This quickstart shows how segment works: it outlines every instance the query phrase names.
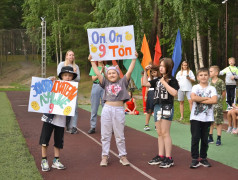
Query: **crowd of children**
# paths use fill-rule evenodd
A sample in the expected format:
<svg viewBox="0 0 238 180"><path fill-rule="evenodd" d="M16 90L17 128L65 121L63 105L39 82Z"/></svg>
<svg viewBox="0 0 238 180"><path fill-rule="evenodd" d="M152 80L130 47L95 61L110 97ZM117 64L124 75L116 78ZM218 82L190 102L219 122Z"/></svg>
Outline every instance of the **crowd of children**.
<svg viewBox="0 0 238 180"><path fill-rule="evenodd" d="M180 103L180 120L184 120L184 97L186 96L189 102L190 112L191 148L191 153L192 161L189 168L196 168L200 166L209 167L211 166L207 159L208 143L214 143L213 134L214 124L216 124L217 132L216 146L221 146L221 139L223 119L223 113L222 102L225 97L228 107L227 117L229 124L227 132L232 133L238 133L237 124L238 106L235 105L235 99L236 79L238 79L238 70L235 66L235 58L229 58L229 64L230 66L220 71L218 66L212 66L208 69L204 68L200 68L196 73L198 84L192 85L196 80L186 61L182 61L181 70L177 73L176 78L172 76L173 65L173 60L169 58L161 58L159 67L151 64L145 67L141 81L143 89L143 113L146 114L145 131L150 130L149 124L150 118L153 112L155 125L158 136L158 154L147 163L151 165L158 165L162 168L168 168L174 165L172 154L172 139L170 135L170 129L174 114L174 97L177 96ZM136 59L132 60L129 68L124 77L120 79L120 72L117 66L107 66L102 62L91 61L92 57L90 54L88 58L92 66L90 73L92 77L93 82L91 102L92 106L92 110L89 134L95 133L95 129L97 120L97 112L100 101L103 107L101 115L101 135L102 149L100 166L108 166L110 145L112 134L114 134L120 158L119 162L123 165L130 165L127 156L124 133L125 119L125 114L136 115L140 115L131 91L127 90L132 72L135 66ZM60 151L63 147L64 132L64 128L72 134L77 133L77 114L73 118L73 122L70 117L50 114L43 114L42 118L43 124L40 140L40 144L42 149L42 159L41 163L42 171L49 171L50 169L47 158L47 150L52 132L54 131L54 156L52 168L65 169L65 167L59 160ZM68 51L66 55L66 62L59 64L57 71L59 79L66 81L79 81L79 68L75 64L73 51ZM226 74L226 84L217 76ZM52 80L57 79L53 76ZM139 55L135 53L136 58Z"/></svg>

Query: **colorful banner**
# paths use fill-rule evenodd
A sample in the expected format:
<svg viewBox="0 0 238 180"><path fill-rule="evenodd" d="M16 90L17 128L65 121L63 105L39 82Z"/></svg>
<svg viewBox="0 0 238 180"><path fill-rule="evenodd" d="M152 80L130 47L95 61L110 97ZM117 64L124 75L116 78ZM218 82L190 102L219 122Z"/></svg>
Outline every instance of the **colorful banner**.
<svg viewBox="0 0 238 180"><path fill-rule="evenodd" d="M136 58L135 55L135 49L134 30L133 25L129 25L131 26L115 27L105 28L91 29L87 29L89 46L90 53L92 56L92 60L97 61L117 60L124 59L132 59Z"/></svg>
<svg viewBox="0 0 238 180"><path fill-rule="evenodd" d="M137 58L135 66L133 71L131 75L131 79L132 78L134 82L136 87L139 89L141 88L141 73L143 70L143 69L138 58ZM124 67L128 70L131 63L131 59L130 61L129 59L124 61L123 62Z"/></svg>
<svg viewBox="0 0 238 180"><path fill-rule="evenodd" d="M141 65L143 68L143 69L152 62L150 51L148 43L146 39L145 33L143 39L143 40L141 48L141 52L143 53L143 58L141 64Z"/></svg>
<svg viewBox="0 0 238 180"><path fill-rule="evenodd" d="M78 82L60 81L61 80L54 81L48 80L50 79L44 78L32 77L30 95L28 107L28 111L31 112L46 113L62 115L70 116L74 116L75 112L78 87Z"/></svg>

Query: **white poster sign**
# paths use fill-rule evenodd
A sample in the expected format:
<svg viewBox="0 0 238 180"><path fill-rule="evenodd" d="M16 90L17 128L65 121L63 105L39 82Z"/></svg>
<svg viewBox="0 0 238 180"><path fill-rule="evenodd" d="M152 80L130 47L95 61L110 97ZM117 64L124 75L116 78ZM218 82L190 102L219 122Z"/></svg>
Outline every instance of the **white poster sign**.
<svg viewBox="0 0 238 180"><path fill-rule="evenodd" d="M89 46L90 53L92 56L92 60L97 61L117 60L122 59L132 59L136 58L135 55L135 47L134 30L133 25L129 25L131 26L115 27L103 28L91 29L87 29Z"/></svg>
<svg viewBox="0 0 238 180"><path fill-rule="evenodd" d="M46 78L44 78L32 77L30 95L28 107L28 111L31 112L46 113L62 115L70 116L74 116L75 112L78 87L78 82L62 81L58 80L56 81L52 81Z"/></svg>

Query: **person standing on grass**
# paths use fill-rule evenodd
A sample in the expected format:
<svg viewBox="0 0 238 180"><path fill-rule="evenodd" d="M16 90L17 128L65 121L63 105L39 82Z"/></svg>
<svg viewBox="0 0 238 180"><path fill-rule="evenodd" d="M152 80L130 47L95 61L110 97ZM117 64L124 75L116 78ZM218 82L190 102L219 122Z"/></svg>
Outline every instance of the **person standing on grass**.
<svg viewBox="0 0 238 180"><path fill-rule="evenodd" d="M235 98L236 96L236 86L237 82L236 82L238 78L238 69L235 65L235 59L234 57L230 57L228 60L230 66L228 67L227 67L221 71L220 71L219 75L223 75L226 74L225 82L226 86L226 93L227 111L228 111L232 109L232 104L236 102Z"/></svg>
<svg viewBox="0 0 238 180"><path fill-rule="evenodd" d="M59 75L61 71L62 67L66 66L70 66L73 67L73 71L77 74L77 76L74 80L75 82L79 82L80 80L80 71L78 66L75 62L75 58L74 53L72 50L68 50L66 53L65 60L64 62L60 62L57 67L57 75ZM71 134L77 134L78 132L77 128L78 116L78 96L77 94L76 106L75 110L75 114L71 119L71 121L67 121L66 126L66 132L70 133Z"/></svg>
<svg viewBox="0 0 238 180"><path fill-rule="evenodd" d="M40 139L39 144L41 145L42 153L42 159L41 163L42 171L49 171L50 169L47 158L47 151L52 133L54 130L54 156L55 156L53 160L52 168L61 169L65 169L65 166L61 163L59 159L60 153L60 149L63 149L64 139L64 129L66 125L66 120L70 120L70 116L59 115L49 114L43 114L42 118L40 119L44 122L43 123ZM67 81L71 81L76 79L77 75L78 74L74 72L74 69L70 66L66 66L62 67L61 71L58 76L61 80ZM56 78L54 77L50 80L55 80Z"/></svg>
<svg viewBox="0 0 238 180"><path fill-rule="evenodd" d="M159 164L161 168L168 168L174 165L174 162L172 158L172 140L170 134L170 129L174 113L174 98L177 94L179 87L178 81L172 76L172 71L174 64L172 58L163 58L160 61L159 73L160 71L161 76L148 82L147 72L146 71L151 69L151 65L146 66L144 76L143 85L149 87L154 88L154 118L158 135L158 154L153 159L148 162L151 165L157 165Z"/></svg>
<svg viewBox="0 0 238 180"><path fill-rule="evenodd" d="M209 78L209 72L207 68L200 68L197 73L197 79L200 83L192 87L191 98L193 102L192 110L190 115L191 135L192 135L191 142L191 149L192 163L190 164L190 168L196 168L202 165L205 167L211 167L211 165L208 161L207 159L208 141L208 134L210 126L214 119L213 104L217 104L217 94L216 90L214 86L210 86L208 82ZM201 141L200 150L200 154L199 151L199 142Z"/></svg>
<svg viewBox="0 0 238 180"><path fill-rule="evenodd" d="M185 94L189 103L190 110L190 112L192 108L191 91L192 87L192 83L195 82L195 77L193 73L190 69L187 61L183 61L181 65L181 70L177 73L176 78L178 80L180 88L178 92L178 100L180 103L180 113L181 115L180 120L181 122L184 118L184 100Z"/></svg>
<svg viewBox="0 0 238 180"><path fill-rule="evenodd" d="M119 152L120 163L125 166L130 165L130 163L127 159L126 155L127 155L125 143L124 130L125 124L125 120L124 103L130 99L130 97L127 90L132 72L135 66L136 60L138 56L137 52L135 52L136 58L132 60L127 72L124 77L120 79L120 72L118 68L114 66L109 66L111 67L106 68L106 78L100 73L94 61L91 61L92 57L90 54L88 58L91 63L92 67L98 78L100 85L105 91L103 98L104 103L105 102L101 115L101 131L102 153L102 159L99 166L107 166L108 164L110 145L112 133L113 131L116 140L116 144Z"/></svg>
<svg viewBox="0 0 238 180"><path fill-rule="evenodd" d="M150 88L147 87L148 90L147 91L146 98L147 96L146 101L146 113L147 111L146 117L144 130L147 131L151 130L150 129L149 124L150 118L154 110L154 88L150 87ZM154 65L153 64L150 70L150 78L149 76L148 81L150 81L150 80L158 78L159 74L159 67Z"/></svg>
<svg viewBox="0 0 238 180"><path fill-rule="evenodd" d="M221 145L222 123L223 125L223 107L222 102L225 97L225 85L224 81L219 78L218 77L219 71L219 67L217 66L211 66L209 70L210 75L209 84L210 86L214 86L216 88L217 94L218 99L217 104L214 105L214 119L216 124L217 130L217 138L216 145L219 146ZM214 143L213 139L213 135L214 123L212 123L210 127L209 137L208 139L208 143Z"/></svg>
<svg viewBox="0 0 238 180"><path fill-rule="evenodd" d="M102 108L104 105L103 98L104 90L99 84L99 82L98 77L92 67L89 74L91 77L92 75L93 86L92 84L91 97L91 111L90 124L90 128L88 132L88 134L93 134L96 132L95 130L97 122L97 114L100 103L101 103ZM106 65L106 62L102 61L97 61L99 62L95 62L100 73L100 74L104 76L104 69Z"/></svg>

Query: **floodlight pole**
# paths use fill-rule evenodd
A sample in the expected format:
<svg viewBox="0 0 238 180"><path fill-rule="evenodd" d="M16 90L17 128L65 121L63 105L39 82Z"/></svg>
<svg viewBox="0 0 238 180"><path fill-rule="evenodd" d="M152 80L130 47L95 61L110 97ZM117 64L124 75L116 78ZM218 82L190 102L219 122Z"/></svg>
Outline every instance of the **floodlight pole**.
<svg viewBox="0 0 238 180"><path fill-rule="evenodd" d="M227 4L228 0L223 0L225 1L221 1L223 2L221 3L226 5L226 25L225 26L226 40L225 55L226 68L227 66L228 58L227 60L228 56L228 51L227 53L228 49L228 46L227 48L228 44L228 25L227 27L228 23L228 13L227 8L228 10Z"/></svg>
<svg viewBox="0 0 238 180"><path fill-rule="evenodd" d="M41 17L42 23L41 21L42 33L42 55L41 60L42 58L41 67L41 75L44 79L46 76L46 24L45 17Z"/></svg>

